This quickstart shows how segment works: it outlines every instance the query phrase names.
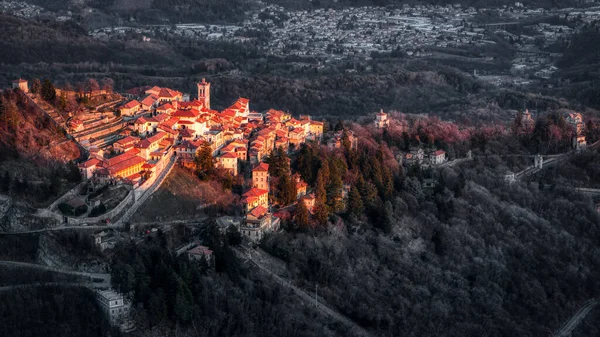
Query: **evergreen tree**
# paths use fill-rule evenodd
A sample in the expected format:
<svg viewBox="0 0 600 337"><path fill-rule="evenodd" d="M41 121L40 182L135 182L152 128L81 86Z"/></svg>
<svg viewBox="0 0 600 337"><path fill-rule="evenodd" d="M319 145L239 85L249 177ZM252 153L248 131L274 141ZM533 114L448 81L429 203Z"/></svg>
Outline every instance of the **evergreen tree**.
<svg viewBox="0 0 600 337"><path fill-rule="evenodd" d="M5 171L0 184L0 191L4 192L2 193L7 193L10 191L11 181L11 177L7 170Z"/></svg>
<svg viewBox="0 0 600 337"><path fill-rule="evenodd" d="M39 78L35 78L32 82L31 88L30 89L31 93L36 94L40 94L41 92L42 86L41 82Z"/></svg>
<svg viewBox="0 0 600 337"><path fill-rule="evenodd" d="M52 104L55 102L56 98L56 91L54 86L49 79L45 79L41 89L41 97L46 101Z"/></svg>
<svg viewBox="0 0 600 337"><path fill-rule="evenodd" d="M64 93L62 93L59 99L58 104L58 109L62 111L65 111L67 106L67 101L66 94Z"/></svg>
<svg viewBox="0 0 600 337"><path fill-rule="evenodd" d="M201 179L206 179L209 174L211 174L214 168L212 152L212 148L208 142L204 142L201 146L197 151L194 161L196 168L196 174L198 174Z"/></svg>
<svg viewBox="0 0 600 337"><path fill-rule="evenodd" d="M521 111L518 111L514 121L513 130L516 133L521 129L522 125L523 115Z"/></svg>
<svg viewBox="0 0 600 337"><path fill-rule="evenodd" d="M362 215L364 208L361 195L360 194L357 187L356 186L352 186L348 198L347 207L348 213L358 216Z"/></svg>
<svg viewBox="0 0 600 337"><path fill-rule="evenodd" d="M385 233L390 233L392 228L393 222L393 208L391 203L389 200L384 203L381 203L380 214L380 220L378 224L378 227L382 229Z"/></svg>
<svg viewBox="0 0 600 337"><path fill-rule="evenodd" d="M54 174L53 174L50 180L50 191L51 195L57 195L60 191L62 186L62 182L58 175Z"/></svg>
<svg viewBox="0 0 600 337"><path fill-rule="evenodd" d="M328 206L324 203L319 201L316 201L315 205L314 214L315 218L319 224L319 225L324 226L326 225L328 220L329 214L329 210Z"/></svg>
<svg viewBox="0 0 600 337"><path fill-rule="evenodd" d="M237 246L237 245L241 244L242 240L241 234L236 226L230 225L227 229L226 234L229 245Z"/></svg>
<svg viewBox="0 0 600 337"><path fill-rule="evenodd" d="M71 161L69 161L67 165L68 172L67 177L68 182L73 182L77 183L81 182L82 178L82 177L81 173L76 165Z"/></svg>
<svg viewBox="0 0 600 337"><path fill-rule="evenodd" d="M269 172L270 176L277 178L283 176L284 174L289 173L289 158L284 149L281 146L277 149L273 150L267 161L269 164Z"/></svg>
<svg viewBox="0 0 600 337"><path fill-rule="evenodd" d="M344 150L346 155L348 155L350 154L352 149L351 148L352 145L348 135L347 132L343 132L342 139L342 146Z"/></svg>
<svg viewBox="0 0 600 337"><path fill-rule="evenodd" d="M317 202L319 202L325 204L327 200L326 185L326 173L324 169L323 168L319 170L319 171L316 182L315 194Z"/></svg>
<svg viewBox="0 0 600 337"><path fill-rule="evenodd" d="M301 229L307 228L309 224L309 211L304 202L303 201L299 201L295 210L294 221L296 226Z"/></svg>
<svg viewBox="0 0 600 337"><path fill-rule="evenodd" d="M19 111L17 106L13 99L2 97L0 100L0 124L5 124L11 131L16 131L18 127L20 119Z"/></svg>

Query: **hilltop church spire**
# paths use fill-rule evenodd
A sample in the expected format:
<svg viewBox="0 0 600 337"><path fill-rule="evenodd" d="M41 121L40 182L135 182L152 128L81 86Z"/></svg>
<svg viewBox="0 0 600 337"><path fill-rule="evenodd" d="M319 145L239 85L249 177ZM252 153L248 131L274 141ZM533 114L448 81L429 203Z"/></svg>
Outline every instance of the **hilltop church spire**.
<svg viewBox="0 0 600 337"><path fill-rule="evenodd" d="M203 104L205 108L210 110L210 83L206 82L205 78L202 78L202 81L197 83L198 96L198 100L203 103Z"/></svg>

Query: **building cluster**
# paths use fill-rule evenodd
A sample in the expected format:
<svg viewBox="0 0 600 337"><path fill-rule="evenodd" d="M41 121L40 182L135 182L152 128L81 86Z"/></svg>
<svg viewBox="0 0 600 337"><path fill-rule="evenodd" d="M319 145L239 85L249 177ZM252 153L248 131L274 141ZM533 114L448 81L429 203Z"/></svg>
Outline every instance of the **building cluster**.
<svg viewBox="0 0 600 337"><path fill-rule="evenodd" d="M7 14L22 18L32 18L38 16L42 14L48 14L48 12L43 8L39 6L25 2L11 1L0 1L0 13Z"/></svg>
<svg viewBox="0 0 600 337"><path fill-rule="evenodd" d="M113 143L111 152L114 156L108 157L106 152L101 153L90 151L92 155L89 160L80 164L80 169L85 179L96 179L104 181L112 179L126 179L134 185L161 171L170 156L174 155L182 161L192 163L200 147L206 144L210 146L216 166L228 170L232 176L238 175L239 161L248 161L253 164L257 164L275 148L282 148L286 151L297 147L308 140L320 140L323 134L323 122L313 120L308 116L303 116L299 119L292 118L289 113L271 109L264 114L250 111L248 99L240 98L229 107L221 111L211 109L210 100L210 84L204 80L197 84L198 99L190 101L187 95L172 89L156 87L135 88L126 92L130 100L119 107L122 116L127 116L130 124L124 132L126 136Z"/></svg>
<svg viewBox="0 0 600 337"><path fill-rule="evenodd" d="M166 88L154 87L135 88L127 92L129 101L120 106L120 114L130 121L121 138L113 143L109 152L90 148L90 159L78 165L84 178L105 182L118 180L127 182L136 186L146 179L160 173L172 155L185 165L192 165L201 148L209 146L215 166L225 170L233 176L238 175L241 161L254 164L252 186L243 196L246 221L240 225L241 232L253 239L259 240L265 231L276 229L278 222L271 216L269 201L269 183L268 164L261 162L274 150L292 151L307 141L321 141L325 124L306 115L294 118L289 113L273 109L260 113L250 110L248 98L239 98L230 106L220 111L211 109L210 94L210 84L203 79L197 86L197 99L189 100L188 96L178 91ZM332 136L333 147L339 147L342 137L341 133ZM302 197L306 192L306 184L298 179L297 184ZM357 139L350 134L350 142L356 147Z"/></svg>
<svg viewBox="0 0 600 337"><path fill-rule="evenodd" d="M581 113L575 112L569 112L564 117L565 122L571 127L573 131L572 144L573 149L579 150L587 146L587 142L585 134L585 124ZM521 116L521 122L520 120L521 127L526 132L530 132L534 129L535 121L527 108Z"/></svg>
<svg viewBox="0 0 600 337"><path fill-rule="evenodd" d="M587 144L586 138L584 132L585 127L582 116L580 113L573 112L568 114L565 119L568 124L573 128L574 134L572 140L572 145L573 149L578 150L584 148Z"/></svg>

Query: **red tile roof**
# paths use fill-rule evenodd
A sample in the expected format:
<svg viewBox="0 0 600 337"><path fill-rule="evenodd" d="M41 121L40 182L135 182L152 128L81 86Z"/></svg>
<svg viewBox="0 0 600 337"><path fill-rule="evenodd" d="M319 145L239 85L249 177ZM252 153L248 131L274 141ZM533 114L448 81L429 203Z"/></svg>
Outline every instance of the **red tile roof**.
<svg viewBox="0 0 600 337"><path fill-rule="evenodd" d="M116 142L116 144L118 144L122 146L129 144L131 144L139 140L139 138L131 136L127 136L127 137L121 139Z"/></svg>
<svg viewBox="0 0 600 337"><path fill-rule="evenodd" d="M234 153L230 152L228 152L224 154L220 157L225 158L231 158L229 159L237 158L237 157Z"/></svg>
<svg viewBox="0 0 600 337"><path fill-rule="evenodd" d="M266 190L261 189L257 188L251 188L251 189L244 193L243 196L246 197L254 197L256 198L268 193L268 191Z"/></svg>
<svg viewBox="0 0 600 337"><path fill-rule="evenodd" d="M172 115L173 117L188 118L195 118L199 116L199 112L197 110L193 109L188 109L186 110L179 110L175 111Z"/></svg>
<svg viewBox="0 0 600 337"><path fill-rule="evenodd" d="M83 168L87 168L92 167L100 163L100 160L94 158L80 164L79 166Z"/></svg>
<svg viewBox="0 0 600 337"><path fill-rule="evenodd" d="M122 106L122 108L124 108L129 109L134 108L140 105L140 103L136 100L132 100Z"/></svg>
<svg viewBox="0 0 600 337"><path fill-rule="evenodd" d="M213 251L208 248L209 247L203 246L198 246L186 252L189 254L196 255L208 255L208 256L212 255Z"/></svg>
<svg viewBox="0 0 600 337"><path fill-rule="evenodd" d="M111 175L119 172L128 168L139 164L145 162L145 159L136 155L132 157L123 161L119 162L116 164L108 167L108 170Z"/></svg>
<svg viewBox="0 0 600 337"><path fill-rule="evenodd" d="M152 94L144 98L141 102L141 104L149 106L153 105L158 99L158 97Z"/></svg>
<svg viewBox="0 0 600 337"><path fill-rule="evenodd" d="M256 207L249 213L253 216L257 218L259 218L263 216L268 210L267 208L261 205L260 205Z"/></svg>
<svg viewBox="0 0 600 337"><path fill-rule="evenodd" d="M257 166L252 169L252 171L268 171L269 167L270 166L266 163L262 162L257 165Z"/></svg>

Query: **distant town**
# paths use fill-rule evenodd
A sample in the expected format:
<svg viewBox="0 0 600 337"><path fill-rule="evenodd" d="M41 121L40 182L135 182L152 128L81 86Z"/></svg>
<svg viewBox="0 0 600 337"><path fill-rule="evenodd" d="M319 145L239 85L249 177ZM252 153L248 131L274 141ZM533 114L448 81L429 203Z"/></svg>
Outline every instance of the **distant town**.
<svg viewBox="0 0 600 337"><path fill-rule="evenodd" d="M495 85L523 85L537 79L549 79L556 69L555 62L561 57L561 53L544 51L550 46L559 42L566 42L581 27L600 18L600 8L548 10L537 8L528 8L518 1L512 6L484 9L456 5L434 6L419 5L415 6L405 5L393 8L383 7L359 7L334 10L317 9L310 11L291 11L277 5L261 3L260 8L246 14L248 18L240 25L184 24L145 26L136 25L104 28L93 30L89 34L99 39L108 39L131 33L140 35L145 42L155 37L172 35L192 39L252 43L268 54L280 56L293 56L318 59L323 65L336 60L353 59L370 59L380 54L399 52L411 57L443 60L452 59L490 66L495 64L495 55L468 56L456 54L456 50L497 45L499 37L509 42L515 53L509 73L475 72L476 76ZM557 17L565 23L555 24L539 22L541 18ZM526 24L520 33L511 32L510 27L517 24ZM491 11L495 14L491 21L488 15Z"/></svg>

